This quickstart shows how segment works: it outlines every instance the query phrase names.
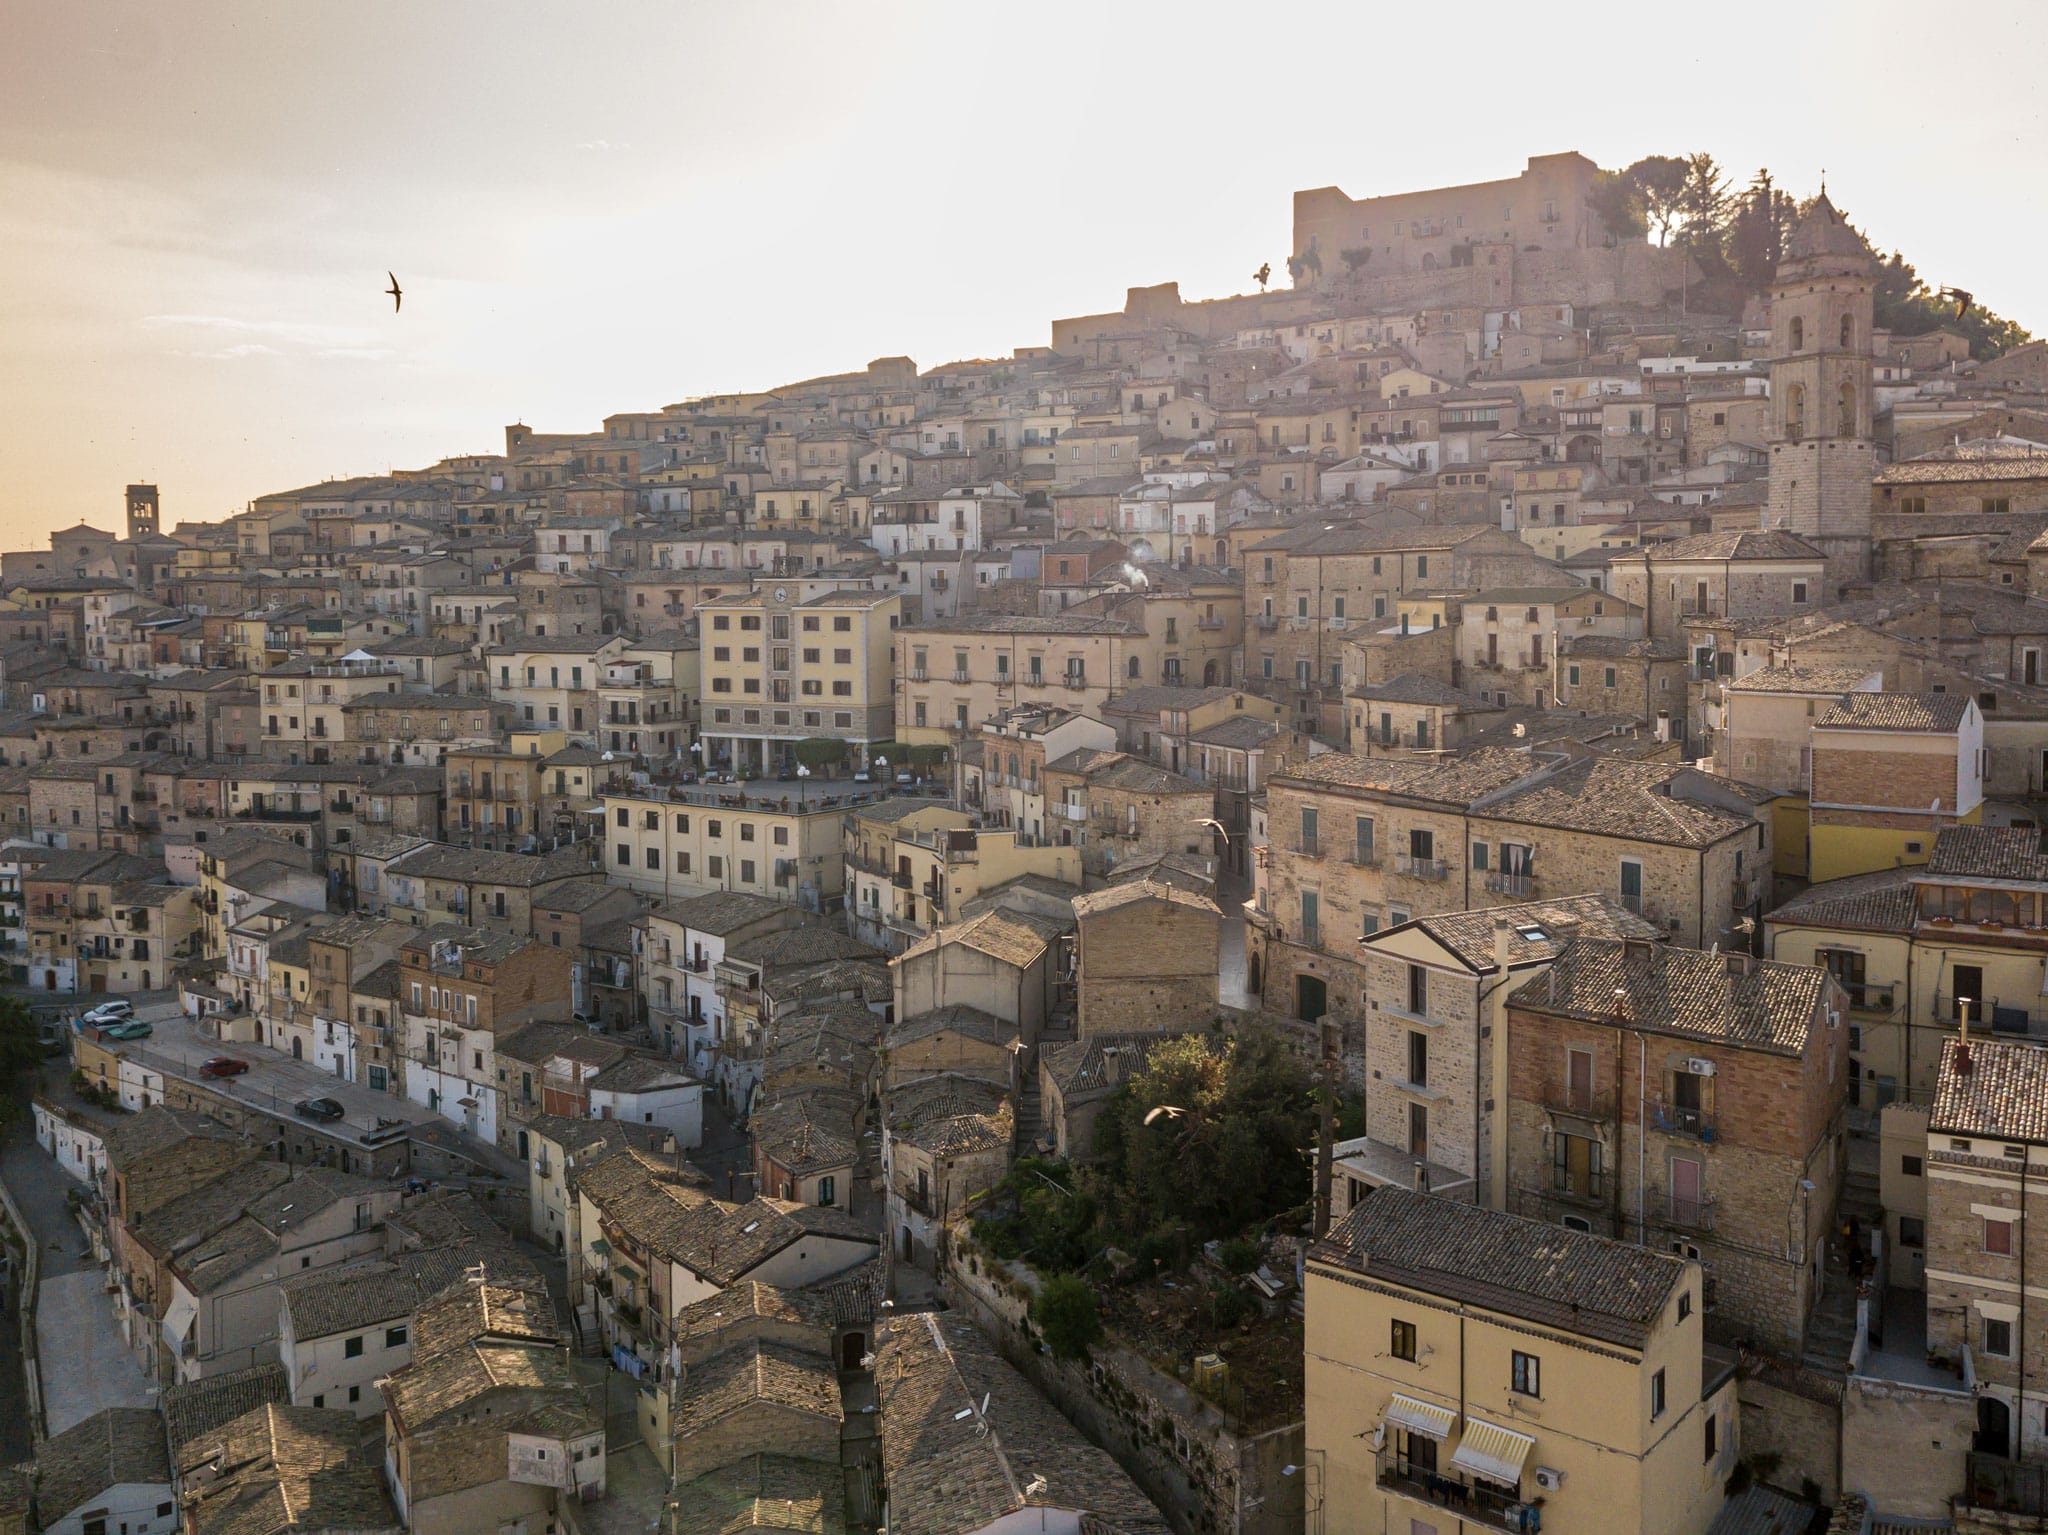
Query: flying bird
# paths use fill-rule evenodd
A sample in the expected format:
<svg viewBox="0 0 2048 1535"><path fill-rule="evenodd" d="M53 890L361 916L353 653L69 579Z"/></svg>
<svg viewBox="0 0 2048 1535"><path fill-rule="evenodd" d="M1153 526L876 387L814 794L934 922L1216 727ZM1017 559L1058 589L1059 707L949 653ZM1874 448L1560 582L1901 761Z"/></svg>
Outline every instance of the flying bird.
<svg viewBox="0 0 2048 1535"><path fill-rule="evenodd" d="M387 271L387 276L390 280L390 287L384 291L389 293L394 299L394 314L402 308L402 291L395 277L391 272Z"/></svg>
<svg viewBox="0 0 2048 1535"><path fill-rule="evenodd" d="M1973 304L1973 296L1969 291L1952 288L1944 288L1941 292L1941 297L1954 300L1957 306L1954 318L1959 321L1965 317Z"/></svg>
<svg viewBox="0 0 2048 1535"><path fill-rule="evenodd" d="M1148 1111L1143 1120L1143 1125L1150 1126L1162 1117L1169 1118L1183 1117L1187 1111L1181 1107L1169 1105L1159 1105Z"/></svg>
<svg viewBox="0 0 2048 1535"><path fill-rule="evenodd" d="M1219 820L1212 818L1204 818L1195 824L1212 829L1220 840L1227 846L1229 842L1229 838L1227 830Z"/></svg>

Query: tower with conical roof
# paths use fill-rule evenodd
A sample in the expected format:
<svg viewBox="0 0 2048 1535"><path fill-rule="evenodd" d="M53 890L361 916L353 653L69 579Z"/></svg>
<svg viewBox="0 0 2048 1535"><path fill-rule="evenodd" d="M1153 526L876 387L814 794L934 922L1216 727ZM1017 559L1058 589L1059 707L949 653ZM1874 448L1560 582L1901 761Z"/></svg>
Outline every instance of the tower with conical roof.
<svg viewBox="0 0 2048 1535"><path fill-rule="evenodd" d="M1875 260L1860 234L1847 224L1823 191L1793 228L1771 288L1772 356L1768 365L1771 397L1767 523L1813 542L1827 557L1831 585L1869 579L1871 554L1871 499L1874 474L1872 333Z"/></svg>

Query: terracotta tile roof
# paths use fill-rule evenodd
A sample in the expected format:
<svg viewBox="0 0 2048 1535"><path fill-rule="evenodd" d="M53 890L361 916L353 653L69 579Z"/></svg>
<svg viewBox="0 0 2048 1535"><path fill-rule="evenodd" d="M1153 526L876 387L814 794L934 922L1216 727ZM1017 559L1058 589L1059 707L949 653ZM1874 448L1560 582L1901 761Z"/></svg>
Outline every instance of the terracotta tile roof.
<svg viewBox="0 0 2048 1535"><path fill-rule="evenodd" d="M1713 533L1616 552L1615 564L1648 558L1653 563L1693 560L1794 560L1822 562L1825 558L1813 544L1782 530L1741 530Z"/></svg>
<svg viewBox="0 0 2048 1535"><path fill-rule="evenodd" d="M1326 786L1376 790L1400 797L1469 805L1530 775L1539 766L1527 753L1508 748L1493 748L1439 761L1362 757L1332 752L1316 756L1267 781L1311 789Z"/></svg>
<svg viewBox="0 0 2048 1535"><path fill-rule="evenodd" d="M1724 684L1728 691L1825 695L1845 693L1858 688L1882 670L1876 666L1827 665L1823 666L1775 666L1762 668Z"/></svg>
<svg viewBox="0 0 2048 1535"><path fill-rule="evenodd" d="M999 1357L983 1333L952 1316L924 1313L894 1317L881 1332L875 1376L880 1400L882 1465L890 1494L891 1535L969 1535L1029 1505L1081 1513L1084 1527L1108 1535L1166 1535L1165 1518L1109 1456L1088 1442L1034 1387Z"/></svg>
<svg viewBox="0 0 2048 1535"><path fill-rule="evenodd" d="M756 1403L770 1404L838 1423L844 1419L836 1370L829 1356L758 1338L748 1340L693 1365L675 1391L671 1420L672 1435L679 1441L704 1430L735 1411Z"/></svg>
<svg viewBox="0 0 2048 1535"><path fill-rule="evenodd" d="M1636 761L1607 756L1584 759L1532 784L1511 790L1475 812L1475 817L1521 825L1537 825L1604 834L1669 845L1706 846L1753 824L1751 817L1717 804L1681 799L1669 792L1674 779L1690 770L1676 763Z"/></svg>
<svg viewBox="0 0 2048 1535"><path fill-rule="evenodd" d="M1139 902L1150 902L1183 907L1220 916L1218 905L1206 895L1182 889L1169 883L1150 880L1130 880L1116 883L1099 890L1075 897L1071 904L1078 919L1084 919Z"/></svg>
<svg viewBox="0 0 2048 1535"><path fill-rule="evenodd" d="M1478 1306L1606 1342L1640 1347L1685 1271L1683 1261L1636 1245L1391 1186L1375 1190L1307 1254L1311 1263Z"/></svg>
<svg viewBox="0 0 2048 1535"><path fill-rule="evenodd" d="M1117 1089L1146 1070L1152 1051L1164 1043L1190 1037L1200 1038L1220 1049L1221 1041L1217 1035L1133 1032L1092 1035L1079 1040L1045 1044L1040 1051L1040 1068L1070 1105Z"/></svg>
<svg viewBox="0 0 2048 1535"><path fill-rule="evenodd" d="M799 1093L779 1100L757 1111L750 1122L750 1135L759 1154L798 1177L833 1168L850 1167L858 1157L849 1113L844 1113L837 1103L817 1101L842 1099L850 1106L851 1096L826 1093Z"/></svg>
<svg viewBox="0 0 2048 1535"><path fill-rule="evenodd" d="M901 1020L887 1031L882 1040L885 1046L892 1049L943 1032L952 1032L989 1044L1005 1044L1019 1037L1019 1029L1015 1024L973 1007L962 1004L953 1004Z"/></svg>
<svg viewBox="0 0 2048 1535"><path fill-rule="evenodd" d="M162 1417L156 1408L112 1407L96 1413L42 1443L35 1454L37 1496L46 1528L83 1509L114 1487L127 1483L168 1485L172 1479Z"/></svg>
<svg viewBox="0 0 2048 1535"><path fill-rule="evenodd" d="M1961 1040L1944 1040L1937 1086L1928 1124L1930 1133L1972 1135L2048 1144L2048 1052L2034 1045L2004 1042L1976 1033L1969 1043L1969 1071L1959 1069Z"/></svg>
<svg viewBox="0 0 2048 1535"><path fill-rule="evenodd" d="M2048 837L2035 828L1972 826L1953 826L1939 830L1925 870L1931 876L1990 879L2030 883L2048 883Z"/></svg>
<svg viewBox="0 0 2048 1535"><path fill-rule="evenodd" d="M1814 721L1814 729L1832 729L1950 733L1959 730L1973 701L1961 694L1924 694L1850 691Z"/></svg>
<svg viewBox="0 0 2048 1535"><path fill-rule="evenodd" d="M1915 899L1910 870L1892 869L1825 882L1813 886L1766 915L1765 921L1784 925L1839 928L1908 934L1914 927Z"/></svg>
<svg viewBox="0 0 2048 1535"><path fill-rule="evenodd" d="M937 951L942 945L960 943L1013 966L1024 967L1036 962L1067 926L1048 919L998 908L934 931L905 951L895 963Z"/></svg>
<svg viewBox="0 0 2048 1535"><path fill-rule="evenodd" d="M1431 934L1475 973L1492 971L1496 966L1495 929L1505 927L1509 934L1508 960L1512 967L1553 959L1573 937L1662 940L1663 931L1621 905L1615 898L1601 893L1417 918L1405 925ZM1368 948L1381 935L1362 941Z"/></svg>
<svg viewBox="0 0 2048 1535"><path fill-rule="evenodd" d="M1785 1055L1801 1055L1829 977L1821 967L1762 961L1744 966L1740 956L1592 938L1574 938L1546 972L1521 985L1509 998L1510 1007L1627 1027L1639 1031Z"/></svg>
<svg viewBox="0 0 2048 1535"><path fill-rule="evenodd" d="M384 1488L381 1472L359 1455L360 1426L351 1412L265 1404L189 1443L179 1461L185 1528L195 1535L287 1535L291 1532L346 1530L366 1535L395 1534L404 1528ZM217 1465L218 1471L209 1477L201 1473Z"/></svg>
<svg viewBox="0 0 2048 1535"><path fill-rule="evenodd" d="M741 1535L754 1530L792 1531L796 1535L843 1535L845 1524L843 1472L837 1467L785 1455L754 1454L681 1484L668 1508L668 1535Z"/></svg>
<svg viewBox="0 0 2048 1535"><path fill-rule="evenodd" d="M1383 683L1358 689L1351 696L1372 701L1454 708L1460 710L1492 710L1500 707L1489 700L1419 673L1403 673Z"/></svg>
<svg viewBox="0 0 2048 1535"><path fill-rule="evenodd" d="M195 1381L166 1386L163 1399L166 1436L174 1460L179 1459L182 1447L194 1438L220 1428L260 1406L289 1403L290 1383L283 1364L270 1362Z"/></svg>

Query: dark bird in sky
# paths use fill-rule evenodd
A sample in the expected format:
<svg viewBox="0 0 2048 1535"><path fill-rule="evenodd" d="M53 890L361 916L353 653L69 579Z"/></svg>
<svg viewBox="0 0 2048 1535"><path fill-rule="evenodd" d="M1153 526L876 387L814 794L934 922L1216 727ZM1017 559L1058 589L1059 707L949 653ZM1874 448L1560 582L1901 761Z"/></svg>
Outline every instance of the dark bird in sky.
<svg viewBox="0 0 2048 1535"><path fill-rule="evenodd" d="M1254 279L1259 285L1263 293L1266 288L1271 276L1271 262L1265 262L1254 274Z"/></svg>
<svg viewBox="0 0 2048 1535"><path fill-rule="evenodd" d="M1958 322L1965 317L1973 304L1973 295L1968 291L1945 287L1941 292L1942 298L1951 299L1957 304L1955 318Z"/></svg>
<svg viewBox="0 0 2048 1535"><path fill-rule="evenodd" d="M387 270L387 276L390 280L391 286L386 290L394 299L394 314L402 308L402 291L394 275Z"/></svg>

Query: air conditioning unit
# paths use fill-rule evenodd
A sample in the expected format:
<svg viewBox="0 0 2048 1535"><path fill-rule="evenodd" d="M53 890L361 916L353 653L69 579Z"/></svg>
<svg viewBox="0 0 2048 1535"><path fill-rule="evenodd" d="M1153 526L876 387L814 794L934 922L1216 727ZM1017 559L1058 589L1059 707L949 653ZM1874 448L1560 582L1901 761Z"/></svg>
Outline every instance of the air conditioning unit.
<svg viewBox="0 0 2048 1535"><path fill-rule="evenodd" d="M1715 1062L1704 1058L1687 1058L1684 1064L1685 1071L1692 1076L1711 1077L1716 1074Z"/></svg>
<svg viewBox="0 0 2048 1535"><path fill-rule="evenodd" d="M1538 1465L1533 1472L1538 1487L1548 1491L1554 1491L1561 1487L1565 1474L1562 1470Z"/></svg>

